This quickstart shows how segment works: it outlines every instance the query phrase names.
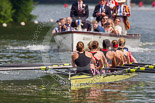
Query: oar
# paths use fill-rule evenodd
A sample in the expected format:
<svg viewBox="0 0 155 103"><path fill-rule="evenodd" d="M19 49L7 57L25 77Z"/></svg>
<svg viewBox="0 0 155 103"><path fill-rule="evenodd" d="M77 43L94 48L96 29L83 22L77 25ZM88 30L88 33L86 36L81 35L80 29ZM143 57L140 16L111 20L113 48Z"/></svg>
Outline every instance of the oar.
<svg viewBox="0 0 155 103"><path fill-rule="evenodd" d="M24 70L43 70L56 69L70 69L74 67L70 66L59 66L53 65L55 66L47 66L33 67L14 67L4 68L0 68L0 71L11 71Z"/></svg>
<svg viewBox="0 0 155 103"><path fill-rule="evenodd" d="M151 64L145 63L133 63L131 64L142 65L155 65L155 64Z"/></svg>
<svg viewBox="0 0 155 103"><path fill-rule="evenodd" d="M136 64L124 64L123 66L138 67L144 67L152 69L155 69L155 65L151 64L152 65L148 65Z"/></svg>
<svg viewBox="0 0 155 103"><path fill-rule="evenodd" d="M0 64L0 67L34 67L47 66L54 66L52 65L57 66L71 66L71 63L42 63L38 64Z"/></svg>
<svg viewBox="0 0 155 103"><path fill-rule="evenodd" d="M144 67L132 67L128 68L103 68L106 70L117 70L115 71L119 70L123 70L128 73L138 72L149 73L155 73L155 69L146 68Z"/></svg>

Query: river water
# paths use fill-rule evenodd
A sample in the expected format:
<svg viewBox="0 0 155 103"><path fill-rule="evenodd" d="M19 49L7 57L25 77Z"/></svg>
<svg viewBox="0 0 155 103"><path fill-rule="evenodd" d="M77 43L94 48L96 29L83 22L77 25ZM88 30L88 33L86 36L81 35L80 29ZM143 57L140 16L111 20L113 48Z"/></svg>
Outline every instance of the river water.
<svg viewBox="0 0 155 103"><path fill-rule="evenodd" d="M88 88L79 89L79 90L70 91L66 88L62 89L63 86L58 83L53 79L51 75L43 71L10 71L8 72L0 72L0 103L19 103L23 102L28 103L35 103L33 102L42 103L53 103L55 102L60 103L64 102L69 103L75 102L79 103L83 102L84 103L125 103L123 102L132 103L130 102L137 103L146 103L150 102L151 103L155 102L155 75L152 73L141 73L137 76L128 80L123 81L114 83L109 83L96 85ZM40 63L44 62L45 63L50 62L54 63L59 62L70 62L71 58L69 53L62 50L57 49L56 43L50 42L52 38L46 38L47 35L49 34L47 29L47 33L41 34L46 36L42 39L38 39L35 43L32 41L34 38L33 34L29 34L25 31L29 35L23 35L21 40L20 36L19 38L15 33L13 39L12 36L5 36L6 34L1 33L0 44L0 59L1 63L15 63L13 64L22 63ZM132 53L139 62L151 63L155 63L155 19L154 21L155 14L154 9L148 8L141 9L137 8L132 9L131 17L129 18L131 26L129 33L137 33L142 35L141 43L139 47L135 48L129 47L131 49ZM33 14L38 16L37 20L41 22L49 22L51 18L55 21L60 18L69 16L70 6L68 8L64 8L63 5L37 5L31 14ZM91 17L93 10L94 6L92 5L88 8L90 8L90 15L89 20L94 19ZM9 35L12 35L11 31ZM45 28L43 27L40 31ZM27 39L22 39L24 38L29 38Z"/></svg>

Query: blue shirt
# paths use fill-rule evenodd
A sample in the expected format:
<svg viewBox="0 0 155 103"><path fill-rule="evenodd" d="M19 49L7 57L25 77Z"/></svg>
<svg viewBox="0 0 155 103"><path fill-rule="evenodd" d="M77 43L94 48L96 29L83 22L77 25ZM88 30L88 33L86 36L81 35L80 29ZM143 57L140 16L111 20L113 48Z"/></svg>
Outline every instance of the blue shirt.
<svg viewBox="0 0 155 103"><path fill-rule="evenodd" d="M102 28L102 27L98 25L97 30L100 32L105 32L104 28Z"/></svg>

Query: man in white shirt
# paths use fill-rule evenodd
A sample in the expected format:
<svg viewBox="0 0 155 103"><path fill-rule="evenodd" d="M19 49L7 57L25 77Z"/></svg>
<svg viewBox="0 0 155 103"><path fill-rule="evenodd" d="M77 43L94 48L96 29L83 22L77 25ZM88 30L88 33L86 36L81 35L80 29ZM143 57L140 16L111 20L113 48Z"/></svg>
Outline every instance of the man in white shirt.
<svg viewBox="0 0 155 103"><path fill-rule="evenodd" d="M120 26L120 22L121 22L120 18L117 17L114 22L115 26L114 25L115 32L117 35L121 35L122 33L122 27Z"/></svg>

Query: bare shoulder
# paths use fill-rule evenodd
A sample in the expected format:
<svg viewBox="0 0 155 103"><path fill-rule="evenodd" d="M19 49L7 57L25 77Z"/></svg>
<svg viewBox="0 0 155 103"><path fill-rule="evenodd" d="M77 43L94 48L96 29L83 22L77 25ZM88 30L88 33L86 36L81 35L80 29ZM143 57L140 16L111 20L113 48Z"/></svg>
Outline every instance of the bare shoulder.
<svg viewBox="0 0 155 103"><path fill-rule="evenodd" d="M104 53L101 51L97 51L97 52L100 56L104 56Z"/></svg>
<svg viewBox="0 0 155 103"><path fill-rule="evenodd" d="M72 56L72 59L74 59L78 58L78 53L74 53Z"/></svg>
<svg viewBox="0 0 155 103"><path fill-rule="evenodd" d="M85 55L89 57L93 56L91 55L93 54L87 51L85 51Z"/></svg>

